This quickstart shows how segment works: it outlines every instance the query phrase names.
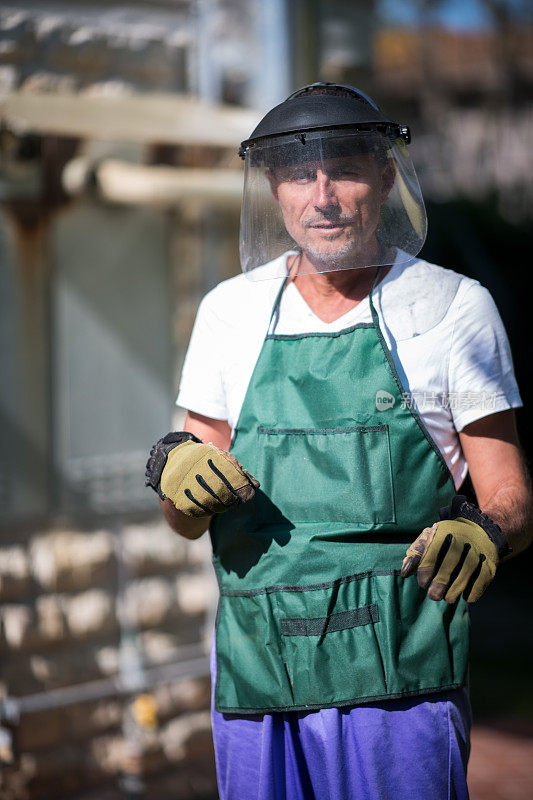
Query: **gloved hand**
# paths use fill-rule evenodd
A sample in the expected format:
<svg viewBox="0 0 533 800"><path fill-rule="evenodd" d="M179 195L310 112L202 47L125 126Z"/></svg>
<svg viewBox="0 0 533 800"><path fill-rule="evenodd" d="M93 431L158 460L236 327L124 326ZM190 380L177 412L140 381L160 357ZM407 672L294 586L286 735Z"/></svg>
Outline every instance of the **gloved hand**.
<svg viewBox="0 0 533 800"><path fill-rule="evenodd" d="M243 503L252 498L260 483L247 472L233 455L210 444L204 444L190 433L172 433L157 442L152 449L146 471L146 484L152 487L164 499L168 497L177 509L188 516L201 517L223 512L234 505Z"/></svg>
<svg viewBox="0 0 533 800"><path fill-rule="evenodd" d="M401 571L402 577L408 577L416 571L419 585L424 588L428 587L428 596L434 600L444 599L452 604L462 594L469 603L478 600L494 577L500 559L512 551L498 525L460 494L453 498L451 506L440 509L441 521L425 529L407 550Z"/></svg>

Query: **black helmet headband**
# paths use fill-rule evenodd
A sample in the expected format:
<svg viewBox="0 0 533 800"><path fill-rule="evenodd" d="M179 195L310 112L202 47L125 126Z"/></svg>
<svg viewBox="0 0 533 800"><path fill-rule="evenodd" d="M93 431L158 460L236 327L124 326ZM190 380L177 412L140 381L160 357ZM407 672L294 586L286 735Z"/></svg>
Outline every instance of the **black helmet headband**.
<svg viewBox="0 0 533 800"><path fill-rule="evenodd" d="M384 116L376 104L362 92L351 87L328 83L317 83L302 88L288 97L285 101L269 111L256 127L249 138L243 141L239 150L240 157L244 159L248 149L262 143L266 144L272 139L287 136L289 142L308 132L320 131L325 137L344 128L345 132L376 131L385 136L401 137L407 145L410 141L409 127L398 124Z"/></svg>

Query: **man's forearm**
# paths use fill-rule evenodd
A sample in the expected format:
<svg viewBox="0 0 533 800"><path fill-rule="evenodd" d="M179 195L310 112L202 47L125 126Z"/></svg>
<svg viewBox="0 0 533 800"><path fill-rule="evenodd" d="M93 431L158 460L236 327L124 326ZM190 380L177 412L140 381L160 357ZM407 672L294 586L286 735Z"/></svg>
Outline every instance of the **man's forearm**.
<svg viewBox="0 0 533 800"><path fill-rule="evenodd" d="M467 462L478 504L482 511L498 524L515 555L527 548L533 539L533 527L531 482L526 463L519 444L514 409L509 409L486 416L467 425L459 434L462 449Z"/></svg>
<svg viewBox="0 0 533 800"><path fill-rule="evenodd" d="M179 511L168 498L164 500L160 499L161 508L163 512L165 519L172 529L182 536L191 540L199 538L207 529L212 517L191 517Z"/></svg>
<svg viewBox="0 0 533 800"><path fill-rule="evenodd" d="M513 552L511 557L526 549L531 543L533 539L533 507L531 489L529 479L526 475L525 481L519 485L512 483L505 484L499 487L492 496L487 499L481 508L491 519L499 525Z"/></svg>

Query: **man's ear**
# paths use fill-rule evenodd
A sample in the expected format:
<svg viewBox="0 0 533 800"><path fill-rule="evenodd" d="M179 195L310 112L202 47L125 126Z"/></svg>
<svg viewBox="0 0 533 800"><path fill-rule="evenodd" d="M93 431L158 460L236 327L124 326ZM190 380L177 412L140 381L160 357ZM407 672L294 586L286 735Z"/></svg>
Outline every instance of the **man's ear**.
<svg viewBox="0 0 533 800"><path fill-rule="evenodd" d="M389 160L384 168L382 173L381 204L384 204L386 201L394 184L395 178L395 170L393 162Z"/></svg>
<svg viewBox="0 0 533 800"><path fill-rule="evenodd" d="M265 174L269 182L272 195L277 202L278 200L278 182L275 177L274 173L268 169Z"/></svg>

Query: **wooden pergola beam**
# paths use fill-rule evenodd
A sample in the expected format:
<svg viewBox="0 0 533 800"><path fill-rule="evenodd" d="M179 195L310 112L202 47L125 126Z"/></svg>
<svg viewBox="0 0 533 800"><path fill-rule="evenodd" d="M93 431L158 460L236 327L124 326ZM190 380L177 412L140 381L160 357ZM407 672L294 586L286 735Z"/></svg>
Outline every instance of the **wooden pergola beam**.
<svg viewBox="0 0 533 800"><path fill-rule="evenodd" d="M188 97L170 94L124 94L116 96L95 95L87 93L76 94L14 91L0 94L0 120L7 125L45 135L70 136L78 138L146 143L189 144L232 148L247 137L260 119L260 113L249 109L220 105L209 105Z"/></svg>

